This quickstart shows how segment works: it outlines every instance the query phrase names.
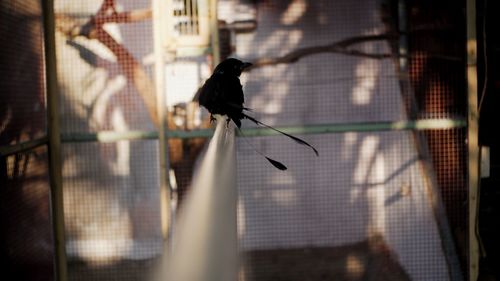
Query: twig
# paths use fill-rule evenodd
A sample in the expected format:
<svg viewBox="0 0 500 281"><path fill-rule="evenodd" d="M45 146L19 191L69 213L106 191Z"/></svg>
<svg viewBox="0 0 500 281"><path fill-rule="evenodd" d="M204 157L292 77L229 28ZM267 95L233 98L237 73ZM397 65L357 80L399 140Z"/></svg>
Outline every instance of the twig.
<svg viewBox="0 0 500 281"><path fill-rule="evenodd" d="M396 56L393 54L384 54L366 53L358 50L346 49L352 45L367 42L385 40L394 40L398 38L396 34L381 34L377 35L371 35L351 37L327 45L308 47L297 49L281 57L269 58L261 58L254 61L253 66L249 69L270 65L286 63L294 63L304 57L321 53L339 53L348 55L365 57L377 59L382 59Z"/></svg>
<svg viewBox="0 0 500 281"><path fill-rule="evenodd" d="M152 18L152 11L149 9L136 10L109 14L97 14L84 24L78 24L77 20L68 15L60 14L56 15L57 21L57 29L70 37L83 36L94 40L96 35L94 33L97 28L107 23L130 23L148 20Z"/></svg>
<svg viewBox="0 0 500 281"><path fill-rule="evenodd" d="M127 79L132 82L137 91L143 99L152 121L155 126L158 127L159 123L156 107L156 98L153 83L141 65L124 46L119 43L102 28L97 28L95 33L96 37L94 37L114 53L117 58L118 63L121 67Z"/></svg>
<svg viewBox="0 0 500 281"><path fill-rule="evenodd" d="M294 50L289 53L279 57L265 58L261 58L254 60L252 67L245 69L246 71L265 66L289 63L294 63L307 56L323 53L335 53L353 56L375 59L384 59L388 58L401 57L401 55L392 53L368 53L353 49L349 49L350 46L357 44L368 42L386 40L394 40L398 39L398 34L380 34L378 35L371 35L351 37L326 45L301 48ZM462 61L463 58L439 54L426 54L428 57L452 61Z"/></svg>
<svg viewBox="0 0 500 281"><path fill-rule="evenodd" d="M156 98L153 83L142 66L124 46L116 41L114 38L103 29L103 23L119 20L126 20L142 18L146 15L145 10L133 12L116 13L113 6L114 0L105 0L96 15L84 24L80 25L75 18L64 15L59 15L56 28L68 37L72 38L78 36L83 36L90 39L96 39L110 50L116 56L117 61L128 81L130 80L143 100L145 104L153 124L157 127L159 123L156 107ZM112 14L107 14L108 9L112 9Z"/></svg>
<svg viewBox="0 0 500 281"><path fill-rule="evenodd" d="M148 20L152 18L152 13L151 9L142 9L138 10L135 10L113 14L107 15L103 15L94 17L94 21L96 25L101 25L107 23L128 23L141 21Z"/></svg>

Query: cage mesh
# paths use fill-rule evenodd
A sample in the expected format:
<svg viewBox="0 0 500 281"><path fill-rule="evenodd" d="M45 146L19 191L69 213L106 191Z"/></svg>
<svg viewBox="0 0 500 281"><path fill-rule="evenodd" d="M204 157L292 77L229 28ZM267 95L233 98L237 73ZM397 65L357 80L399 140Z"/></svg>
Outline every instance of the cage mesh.
<svg viewBox="0 0 500 281"><path fill-rule="evenodd" d="M448 280L450 270L462 276L459 261L465 266L466 201L465 166L465 130L458 130L352 133L303 137L317 147L320 153L319 158L286 139L275 137L249 139L256 149L287 164L290 170L285 173L276 171L245 142L239 140L238 169L240 200L239 218L240 250L247 259L242 270L245 280L275 280L282 276L287 280L319 279L340 276L346 280L362 280L378 271L380 280ZM397 6L385 6L376 1L349 2L333 1L294 1L290 2L260 2L256 3L258 27L254 33L237 35L236 56L253 61L284 56L298 50L355 40L356 44L344 44L338 49L300 58L286 63L255 68L243 77L247 105L258 119L273 125L303 126L326 123L342 124L408 120L415 118L463 118L465 114L465 97L463 80L464 50L460 36L464 20L459 9L447 12L446 25L430 16L444 11L444 7L409 0L406 17L409 27L409 45L408 70L400 68L397 55L400 37L391 37L398 28ZM439 206L433 205L426 197L437 192L443 201ZM441 207L447 212L446 219L435 215ZM370 40L373 35L383 36L383 40ZM450 248L457 253L450 256L444 255ZM358 267L343 266L350 261ZM451 230L444 230L442 224L449 225ZM382 248L383 255L379 256L376 250ZM425 168L429 163L432 168L431 173ZM366 256L356 256L359 250ZM434 38L433 44L428 43L429 38ZM253 126L248 122L243 126Z"/></svg>
<svg viewBox="0 0 500 281"><path fill-rule="evenodd" d="M0 23L2 27L0 31L2 52L0 52L0 74L2 78L0 82L1 95L0 110L0 145L12 144L34 139L44 134L46 126L45 117L45 107L43 61L43 47L41 7L40 3L36 1L24 1L20 3L14 3L2 1L0 5Z"/></svg>
<svg viewBox="0 0 500 281"><path fill-rule="evenodd" d="M370 36L386 34L385 29L379 18L379 7L374 3L367 1L368 8L361 8L360 3L333 1L321 1L316 3L298 2L258 3L258 26L256 32L237 36L237 50L236 55L252 61L283 56L299 50L308 50L313 47L334 45L347 40L359 41L359 44L347 44L331 52L325 51L303 57L298 60L253 70L248 77L244 77L247 106L256 110L259 118L266 120L266 114L276 119L271 122L278 125L328 123L342 123L387 121L404 119L401 108L397 75L394 71L394 59L369 59L363 55L390 55L392 51L385 40L369 40ZM358 51L361 55L357 56L341 54L353 50Z"/></svg>
<svg viewBox="0 0 500 281"><path fill-rule="evenodd" d="M2 229L0 233L2 240L1 254L2 262L5 266L6 273L20 280L54 280L53 269L54 265L53 258L54 249L49 202L49 187L47 150L44 146L27 152L11 155L2 159L1 167L0 214Z"/></svg>
<svg viewBox="0 0 500 281"><path fill-rule="evenodd" d="M427 1L408 1L408 15L410 36L409 43L411 54L409 62L409 77L417 105L419 118L463 118L467 115L466 106L466 87L464 78L464 63L465 45L461 44L465 27L465 19L460 7L465 7L464 1L460 1L456 9L448 9L445 2L435 5ZM457 129L455 130L443 130L427 131L423 133L430 155L437 185L444 204L452 234L463 273L467 275L467 219L468 215L467 206L466 129ZM446 19L444 22L437 20L437 14Z"/></svg>
<svg viewBox="0 0 500 281"><path fill-rule="evenodd" d="M152 78L152 61L147 62L149 56L153 50L152 28L150 19L121 23L116 23L113 19L109 19L113 14L111 6L98 15L98 10L110 1L89 1L85 5L72 1L56 1L55 6L56 14L60 15L56 20L56 29L61 32L56 33L59 78L61 82L61 125L63 133L72 132L95 132L105 130L125 131L130 130L153 130L154 126L150 117L150 112L156 113L156 109L145 104L142 95L148 95L147 100L154 97L154 88ZM133 11L137 9L148 9L150 1L117 1L115 7L116 12ZM78 28L90 23L93 18L103 18L112 21L101 25L93 25L89 35L85 31L77 32Z"/></svg>
<svg viewBox="0 0 500 281"><path fill-rule="evenodd" d="M52 232L50 209L48 166L46 145L18 153L0 156L0 259L6 275L18 280L54 280L53 266L54 268ZM37 1L0 1L0 76L0 148L9 148L14 145L33 140L37 140L46 135L46 107L44 85L44 72L42 20L41 3Z"/></svg>
<svg viewBox="0 0 500 281"><path fill-rule="evenodd" d="M159 189L159 164L157 140L141 140L104 143L64 143L62 149L64 161L63 176L66 233L69 280L147 280L149 272L152 268L152 261L162 253L163 238L161 231ZM151 15L138 18L129 17L129 12L149 10L152 3L144 1L55 1L57 54L59 77L61 88L61 126L63 135L71 135L75 133L86 134L103 131L123 132L136 130L155 131L157 124L153 71L153 44Z"/></svg>
<svg viewBox="0 0 500 281"><path fill-rule="evenodd" d="M131 143L125 142L114 144L65 144L64 149L64 157L68 159L63 171L65 191L65 213L67 237L68 254L71 260L70 269L74 266L77 270L78 274L70 272L70 278L77 280L88 280L89 276L95 275L90 268L85 275L81 263L111 265L108 274L121 272L127 261L135 268L139 267L132 262L152 259L161 254L162 242L158 193L158 175L151 165L156 165L158 158L150 152L157 149L155 141L140 141ZM139 154L128 156L134 160L147 155L153 164L143 163L137 161L127 162L131 159L117 159L112 156L119 154L120 148L116 146L128 146L131 152ZM128 166L131 170L124 170L123 166ZM117 267L113 269L115 262Z"/></svg>
<svg viewBox="0 0 500 281"><path fill-rule="evenodd" d="M466 128L417 131L388 131L348 132L299 136L318 148L320 157L282 136L237 138L239 252L242 257L239 280L451 280L450 271L466 277L467 205ZM223 52L253 63L284 56L298 50L308 55L273 65L259 66L242 75L246 105L254 110L249 114L270 125L306 127L318 124L343 125L423 119L465 117L464 47L462 35L464 28L463 1L406 1L408 51L407 68L401 68L398 55L401 36L397 1L308 1L304 0L280 1L219 0L219 17L229 25L236 20L255 20L257 29L244 33L228 29L222 34ZM152 140L80 143L76 138L62 144L65 226L70 280L149 280L156 259L163 251L160 215L158 141ZM60 86L60 117L63 136L112 131L119 133L135 130L156 131L153 68L153 33L150 17L117 23L115 16L151 7L150 1L116 0L55 1L58 79ZM18 280L53 279L53 248L49 207L47 148L40 148L1 158L1 222L2 260L14 274L23 274ZM45 135L46 128L40 4L32 1L15 4L0 2L1 75L2 102L0 106L0 143L1 147ZM211 59L203 55L193 58L187 56L166 65L167 100L174 111L169 129L194 129L191 123L175 123L178 117L192 114L191 97L185 97L207 78L206 68ZM180 204L205 143L205 139L169 140L170 164L178 183ZM255 150L282 162L289 167L287 172L275 170ZM187 11L182 7L197 1L173 1L177 6L176 17ZM437 204L430 199L434 193L441 197ZM243 128L253 127L252 123L244 121ZM439 217L439 207L444 209L445 217Z"/></svg>

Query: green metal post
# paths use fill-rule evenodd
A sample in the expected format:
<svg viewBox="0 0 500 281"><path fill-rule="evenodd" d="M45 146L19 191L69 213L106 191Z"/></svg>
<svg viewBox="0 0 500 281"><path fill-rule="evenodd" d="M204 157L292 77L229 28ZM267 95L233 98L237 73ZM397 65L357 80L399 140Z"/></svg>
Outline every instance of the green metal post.
<svg viewBox="0 0 500 281"><path fill-rule="evenodd" d="M46 0L42 2L44 38L45 72L48 114L48 140L49 162L50 190L50 205L52 221L55 251L55 269L56 281L67 281L67 262L65 246L65 235L64 212L63 201L62 178L61 151L60 129L59 118L59 96L57 76L55 32L55 21L53 5L53 0Z"/></svg>
<svg viewBox="0 0 500 281"><path fill-rule="evenodd" d="M211 44L213 59L213 64L214 68L220 61L221 60L220 55L219 34L218 23L218 13L217 9L218 5L218 1L216 0L209 0L210 2L210 7L209 5L210 13L210 28L211 40Z"/></svg>

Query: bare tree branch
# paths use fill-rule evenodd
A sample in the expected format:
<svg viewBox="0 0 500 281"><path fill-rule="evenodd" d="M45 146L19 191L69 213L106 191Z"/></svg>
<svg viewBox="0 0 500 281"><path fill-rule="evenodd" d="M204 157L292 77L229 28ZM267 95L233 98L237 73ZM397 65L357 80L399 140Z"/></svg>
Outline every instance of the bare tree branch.
<svg viewBox="0 0 500 281"><path fill-rule="evenodd" d="M152 11L149 9L141 9L139 10L135 10L108 15L105 15L94 17L94 21L96 25L100 25L111 22L116 23L128 23L149 20L152 18Z"/></svg>
<svg viewBox="0 0 500 281"><path fill-rule="evenodd" d="M158 128L159 122L156 105L156 97L153 83L142 66L124 46L119 43L109 34L103 28L103 24L110 22L129 22L135 20L141 20L151 17L151 10L139 10L128 12L118 13L116 12L114 0L104 0L96 15L86 22L85 24L81 25L75 19L65 15L58 15L56 23L56 28L64 34L69 37L83 36L90 39L96 39L105 46L115 55L122 70L128 81L131 81L144 102L153 123Z"/></svg>
<svg viewBox="0 0 500 281"><path fill-rule="evenodd" d="M389 33L388 34L366 35L351 37L326 45L307 47L294 50L280 57L262 58L254 60L252 67L246 69L246 71L250 71L253 69L265 66L289 63L294 63L307 56L323 53L334 53L367 58L376 59L381 59L401 57L401 55L393 53L368 53L358 50L348 48L351 46L357 44L376 41L389 40L398 40L399 34ZM462 61L462 58L450 56L442 54L427 54L429 57L453 61Z"/></svg>
<svg viewBox="0 0 500 281"><path fill-rule="evenodd" d="M256 68L269 65L273 65L285 63L294 63L304 57L321 53L339 53L348 55L359 56L377 59L381 59L395 56L392 54L381 54L365 53L358 50L346 49L351 45L367 42L386 40L395 40L398 38L396 34L380 34L378 35L366 35L347 38L327 45L308 47L297 49L283 56L272 58L262 58L255 60L251 68Z"/></svg>
<svg viewBox="0 0 500 281"><path fill-rule="evenodd" d="M148 20L152 19L152 11L149 9L136 10L109 14L97 14L84 24L78 23L77 20L69 16L62 14L55 15L58 23L57 29L70 37L83 36L91 39L95 39L96 35L92 33L95 32L97 28L107 23L130 23Z"/></svg>
<svg viewBox="0 0 500 281"><path fill-rule="evenodd" d="M151 80L141 65L124 46L119 43L101 27L100 27L95 30L95 38L103 44L114 53L117 58L118 63L121 67L128 81L130 80L142 98L145 104L151 119L155 126L158 127L159 123L154 86Z"/></svg>

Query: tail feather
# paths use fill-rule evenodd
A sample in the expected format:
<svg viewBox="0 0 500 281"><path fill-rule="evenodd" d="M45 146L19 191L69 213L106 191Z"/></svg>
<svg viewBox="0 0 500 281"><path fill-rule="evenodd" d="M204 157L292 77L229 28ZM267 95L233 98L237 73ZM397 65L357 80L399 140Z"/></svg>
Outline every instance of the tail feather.
<svg viewBox="0 0 500 281"><path fill-rule="evenodd" d="M280 170L287 170L287 167L283 164L280 162L270 158L266 156L264 156L273 166Z"/></svg>
<svg viewBox="0 0 500 281"><path fill-rule="evenodd" d="M262 156L276 168L283 171L288 169L287 168L283 163L282 163L269 157L265 155L254 147L251 143L246 140L246 138L243 138L256 152ZM243 135L243 133L240 128L238 128L239 132Z"/></svg>
<svg viewBox="0 0 500 281"><path fill-rule="evenodd" d="M258 125L260 125L266 127L282 134L290 138L296 142L302 145L308 146L309 147L313 150L317 157L319 154L316 148L315 148L311 145L305 141L299 138L292 135L288 134L273 127L261 122L250 116L244 113L242 113L245 118L248 119Z"/></svg>

